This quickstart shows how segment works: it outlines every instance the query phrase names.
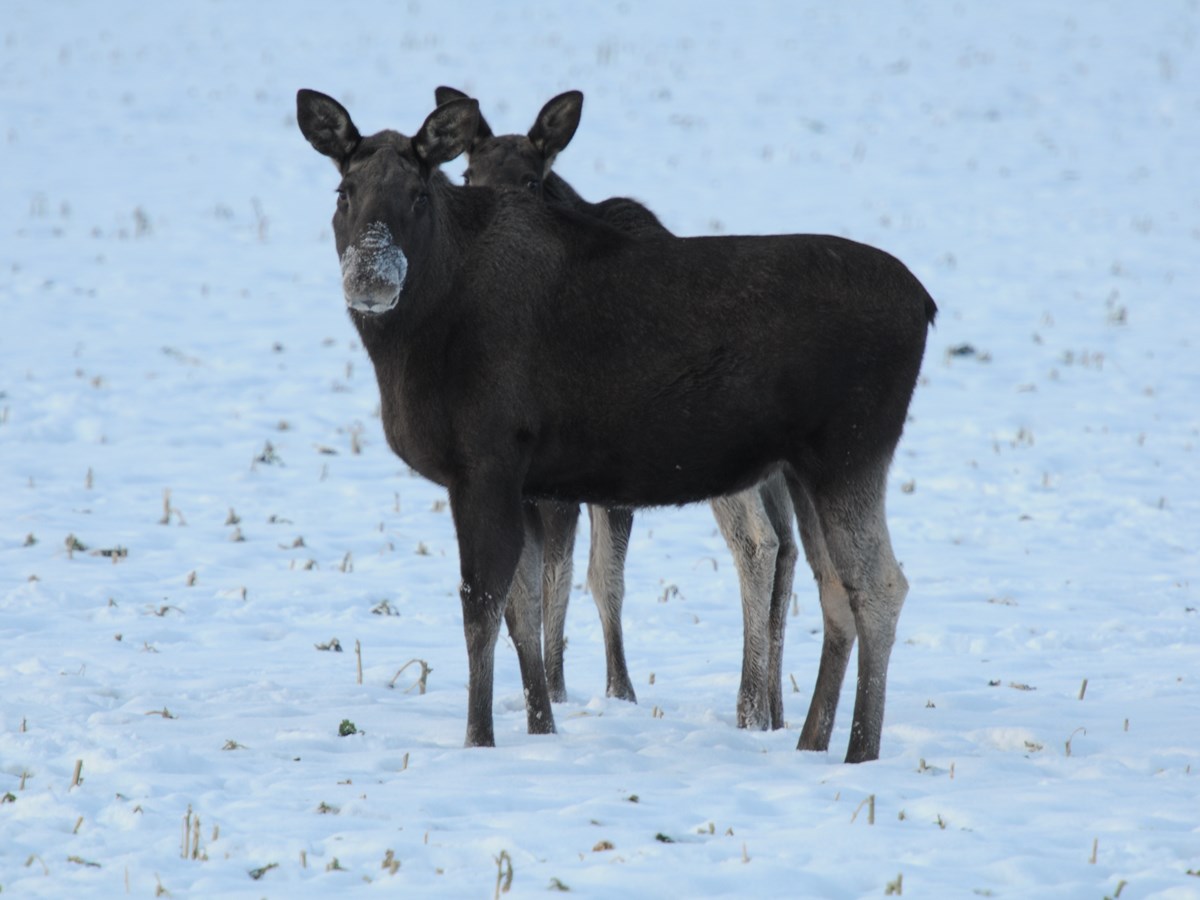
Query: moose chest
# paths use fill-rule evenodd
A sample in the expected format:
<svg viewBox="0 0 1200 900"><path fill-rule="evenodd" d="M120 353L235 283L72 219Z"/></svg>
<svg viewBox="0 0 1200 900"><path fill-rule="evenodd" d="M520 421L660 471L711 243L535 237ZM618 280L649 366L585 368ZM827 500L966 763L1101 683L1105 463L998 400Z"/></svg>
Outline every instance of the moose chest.
<svg viewBox="0 0 1200 900"><path fill-rule="evenodd" d="M389 448L419 475L444 486L450 479L454 452L450 432L446 425L443 399L429 387L437 383L439 373L422 369L421 359L414 359L412 350L395 340L371 340L369 334L364 334L364 341L373 363L380 395L380 412L382 426Z"/></svg>
<svg viewBox="0 0 1200 900"><path fill-rule="evenodd" d="M394 341L368 348L374 364L380 393L382 426L390 449L423 477L447 487L467 471L485 465L511 465L528 445L529 436L513 394L520 394L513 382L523 380L505 364L509 353L490 350L451 331L411 333L404 342Z"/></svg>

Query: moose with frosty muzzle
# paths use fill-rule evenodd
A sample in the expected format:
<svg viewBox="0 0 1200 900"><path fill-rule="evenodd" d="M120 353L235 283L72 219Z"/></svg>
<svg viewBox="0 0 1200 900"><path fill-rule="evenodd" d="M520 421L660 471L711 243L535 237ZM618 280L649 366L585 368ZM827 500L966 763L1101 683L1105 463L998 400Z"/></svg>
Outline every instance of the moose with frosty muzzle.
<svg viewBox="0 0 1200 900"><path fill-rule="evenodd" d="M530 501L545 499L633 507L694 503L745 489L780 471L793 495L811 502L832 569L844 587L845 605L825 622L840 638L825 643L814 703L822 712L805 749L828 745L838 692L855 639L859 642L857 688L847 761L878 758L888 663L907 583L893 555L883 509L887 470L902 431L936 305L918 281L895 257L865 245L822 234L688 238L630 234L521 192L455 187L437 169L467 150L478 129L478 104L455 99L432 112L412 138L390 130L363 137L337 100L305 89L297 95L299 126L313 147L333 160L341 176L333 227L349 312L377 372L384 430L390 447L418 473L447 488L460 550L462 607L469 664L467 745L494 745L492 706L494 649L503 616L518 652L531 734L555 730L540 647L540 603L506 603L515 580L524 581L519 597L537 597L542 539L540 519Z"/></svg>

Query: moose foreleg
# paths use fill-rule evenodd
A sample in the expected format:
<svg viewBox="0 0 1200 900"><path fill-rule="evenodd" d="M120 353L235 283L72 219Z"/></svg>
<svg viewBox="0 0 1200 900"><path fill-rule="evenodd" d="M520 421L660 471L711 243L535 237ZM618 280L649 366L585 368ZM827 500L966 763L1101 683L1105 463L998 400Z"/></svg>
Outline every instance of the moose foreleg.
<svg viewBox="0 0 1200 900"><path fill-rule="evenodd" d="M458 539L462 579L460 590L469 672L466 746L495 746L492 708L495 646L508 592L511 587L524 544L522 504L519 487L502 482L478 477L451 485L450 500Z"/></svg>

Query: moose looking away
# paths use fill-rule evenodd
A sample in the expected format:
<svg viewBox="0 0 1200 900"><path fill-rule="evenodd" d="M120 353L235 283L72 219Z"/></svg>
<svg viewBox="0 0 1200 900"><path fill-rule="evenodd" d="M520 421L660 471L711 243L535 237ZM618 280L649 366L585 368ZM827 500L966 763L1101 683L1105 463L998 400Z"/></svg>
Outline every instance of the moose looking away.
<svg viewBox="0 0 1200 900"><path fill-rule="evenodd" d="M363 137L339 102L305 89L297 95L298 125L315 149L333 160L341 176L333 225L346 303L378 377L384 430L390 447L421 475L447 487L458 539L462 580L460 591L469 666L467 745L494 745L492 707L494 651L502 615L517 646L531 732L554 731L539 642L539 604L506 601L513 584L530 586L540 577L541 521L529 500L547 499L625 507L691 503L749 488L779 470L797 507L806 499L846 601L834 614L840 640L825 643L816 690L824 707L816 732L800 738L804 750L827 745L840 684L854 637L859 641L857 688L846 760L859 763L879 756L888 662L908 584L893 554L884 511L886 473L904 424L936 305L918 281L894 256L832 235L684 237L634 235L520 192L454 187L437 168L467 150L478 129L478 104L460 99L435 109L411 138L390 130Z"/></svg>
<svg viewBox="0 0 1200 900"><path fill-rule="evenodd" d="M715 519L732 552L742 594L743 620L743 665L736 709L739 728L783 728L782 657L787 611L798 553L792 533L792 505L783 475L777 470L753 488L711 500ZM590 204L550 167L574 135L582 114L583 94L570 90L546 102L527 135L496 136L481 114L468 154L465 182L476 186L525 190L547 201L596 218L621 231L651 237L669 234L654 214L639 202L621 196ZM624 561L632 524L631 510L593 505L588 508L592 531L587 577L601 618L605 640L609 695L635 700L623 649L621 615L624 592ZM569 597L573 549L579 506L543 500L544 554L543 604L544 657L551 700L566 700L563 667L565 618ZM443 85L434 91L437 105L468 97L464 92ZM827 591L840 587L825 556L822 567L813 562L814 572L827 572ZM820 549L807 546L810 558Z"/></svg>

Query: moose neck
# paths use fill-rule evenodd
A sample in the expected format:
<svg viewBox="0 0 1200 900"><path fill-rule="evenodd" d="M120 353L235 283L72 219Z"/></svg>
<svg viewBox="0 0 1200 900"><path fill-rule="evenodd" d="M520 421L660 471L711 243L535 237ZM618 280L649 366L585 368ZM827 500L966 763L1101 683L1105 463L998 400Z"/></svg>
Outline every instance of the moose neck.
<svg viewBox="0 0 1200 900"><path fill-rule="evenodd" d="M543 196L547 202L559 204L574 209L581 209L588 205L578 192L564 179L552 170L546 176L543 182Z"/></svg>

